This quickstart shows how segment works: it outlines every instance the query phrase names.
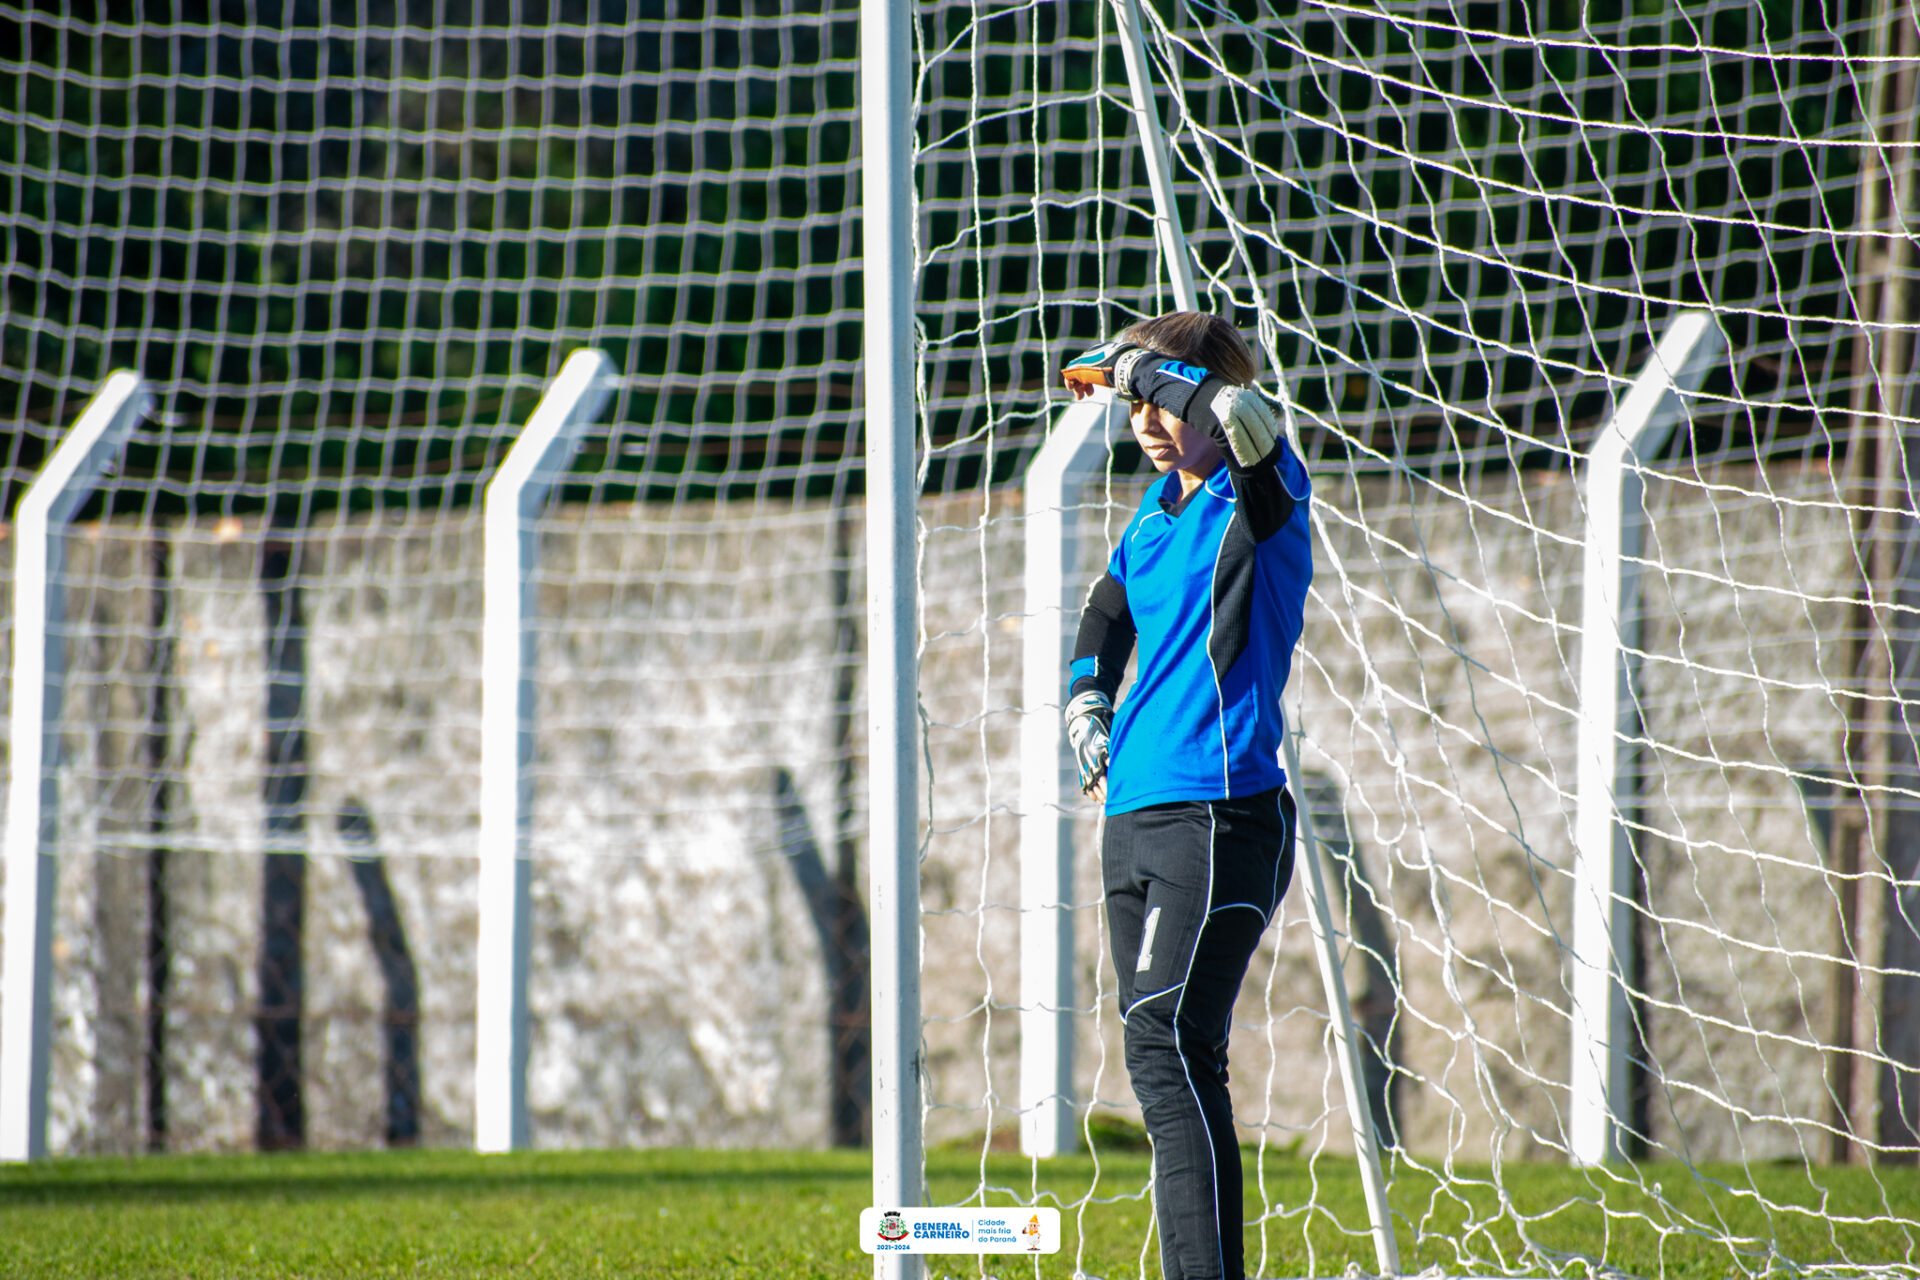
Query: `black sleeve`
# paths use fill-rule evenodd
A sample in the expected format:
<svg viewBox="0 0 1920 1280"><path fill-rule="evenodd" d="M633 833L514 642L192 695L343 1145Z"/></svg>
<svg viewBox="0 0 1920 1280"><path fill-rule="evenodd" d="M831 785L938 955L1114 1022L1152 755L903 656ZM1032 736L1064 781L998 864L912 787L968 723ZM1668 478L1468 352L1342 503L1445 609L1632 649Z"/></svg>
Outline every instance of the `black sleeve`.
<svg viewBox="0 0 1920 1280"><path fill-rule="evenodd" d="M1215 397L1223 390L1233 385L1205 368L1149 353L1128 369L1128 391L1137 398L1153 404L1205 433L1219 448L1229 467L1238 476L1259 470L1277 457L1280 441L1276 439L1274 452L1250 467L1242 465L1233 451L1225 428L1214 412Z"/></svg>
<svg viewBox="0 0 1920 1280"><path fill-rule="evenodd" d="M1242 469L1234 465L1229 452L1229 479L1235 491L1239 513L1245 520L1255 543L1264 542L1280 530L1293 515L1298 500L1287 490L1281 471L1280 463L1287 446L1284 440L1276 440L1274 449L1266 458L1252 468Z"/></svg>
<svg viewBox="0 0 1920 1280"><path fill-rule="evenodd" d="M1127 662L1135 646L1136 632L1124 587L1107 572L1093 585L1082 615L1071 666L1069 697L1091 690L1103 691L1110 700L1116 695Z"/></svg>
<svg viewBox="0 0 1920 1280"><path fill-rule="evenodd" d="M1296 499L1287 491L1278 466L1286 446L1283 438L1276 438L1272 452L1250 467L1241 465L1232 449L1224 427L1213 412L1213 398L1229 384L1203 367L1148 353L1128 368L1127 391L1204 431L1217 445L1225 459L1240 507L1256 542L1264 541L1284 526L1296 507Z"/></svg>
<svg viewBox="0 0 1920 1280"><path fill-rule="evenodd" d="M1210 435L1219 431L1219 425L1208 407L1217 391L1230 384L1206 368L1143 350L1124 356L1116 366L1116 391L1125 398L1147 401L1188 423L1209 431Z"/></svg>

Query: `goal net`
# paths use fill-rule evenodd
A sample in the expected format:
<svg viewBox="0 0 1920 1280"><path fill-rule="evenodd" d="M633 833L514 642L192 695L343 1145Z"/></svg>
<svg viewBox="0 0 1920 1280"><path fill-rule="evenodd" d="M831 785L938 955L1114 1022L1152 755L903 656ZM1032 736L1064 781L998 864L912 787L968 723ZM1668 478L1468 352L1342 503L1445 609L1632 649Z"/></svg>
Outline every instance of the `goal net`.
<svg viewBox="0 0 1920 1280"><path fill-rule="evenodd" d="M1903 444L1911 436L1916 32L1910 15L1885 8L1362 6L1311 4L1145 6L1154 107L1173 159L1175 206L1203 303L1259 338L1266 387L1291 402L1316 483L1316 580L1291 692L1304 769L1294 788L1320 830L1343 935L1369 1108L1388 1148L1389 1195L1406 1271L1900 1269L1914 1265L1916 1101L1914 858L1912 502ZM930 475L1017 438L1063 353L1175 304L1152 224L1158 214L1113 6L1059 14L950 5L922 15L919 220ZM1009 962L1018 954L1016 852L1005 810L1019 791L1004 733L1057 707L1020 704L1009 615L1022 495L992 488L923 510L929 829L926 923L930 1140L1016 1127ZM1243 988L1231 1054L1263 1275L1375 1266L1301 893L1295 890ZM1588 459L1676 316L1703 309L1725 345L1677 400L1672 444L1629 455L1632 597L1619 597L1625 718L1606 751L1618 873L1597 886L1580 878L1579 831L1583 652L1611 638L1582 610L1586 544L1608 521L1590 503ZM1130 1110L1100 904L1095 812L1076 815L1074 1101L1093 1149ZM1061 503L1081 591L1099 571L1151 473L1123 439ZM1614 924L1599 961L1621 974L1611 1051L1577 1037L1579 896L1598 894ZM1608 1164L1580 1133L1579 1059L1600 1054L1610 1078ZM1106 1178L1073 1208L1142 1192ZM1090 1241L1080 1263L1101 1273L1124 1265ZM947 986L953 957L972 957L977 983Z"/></svg>
<svg viewBox="0 0 1920 1280"><path fill-rule="evenodd" d="M842 2L619 16L566 0L532 18L455 4L318 5L319 18L122 23L0 5L0 200L14 229L0 333L7 514L110 368L139 370L157 404L65 541L64 699L58 733L49 1148L65 1153L473 1140L482 554L479 496L568 350L604 349L624 380L538 525L528 1101L536 1145L861 1143L868 1117L857 6ZM1920 1263L1920 933L1916 933L1915 526L1905 461L1914 405L1917 33L1899 4L1181 4L1143 5L1148 77L1199 297L1256 341L1264 388L1291 403L1314 482L1315 586L1288 696L1303 767L1294 789L1319 834L1404 1271L1866 1274ZM914 8L925 1130L940 1201L1059 1203L1074 1268L1103 1276L1153 1271L1148 1178L1122 1058L1098 884L1098 813L1062 792L1074 841L1071 1107L1083 1154L1021 1162L1021 725L1060 709L1023 700L1028 471L1061 417L1060 360L1175 302L1113 6L937 3ZM1613 795L1627 868L1609 960L1627 979L1614 1162L1575 1160L1574 930L1587 456L1676 313L1705 309L1725 342L1659 454L1637 457L1640 606L1620 627L1628 707ZM1236 1113L1248 1151L1249 1266L1268 1276L1376 1266L1303 898L1296 885L1248 974L1231 1042ZM1097 574L1150 473L1122 439L1060 504L1079 590Z"/></svg>
<svg viewBox="0 0 1920 1280"><path fill-rule="evenodd" d="M156 402L64 540L64 703L49 764L56 877L46 1135L54 1153L474 1142L485 490L569 351L603 349L624 380L536 524L532 793L529 1113L536 1145L858 1143L864 1121L865 920L854 892L860 801L859 355L855 20L848 6L608 19L600 6L567 2L524 20L480 5L312 5L254 18L94 19L46 6L0 6L0 195L12 233L0 325L7 518L111 368L142 373Z"/></svg>

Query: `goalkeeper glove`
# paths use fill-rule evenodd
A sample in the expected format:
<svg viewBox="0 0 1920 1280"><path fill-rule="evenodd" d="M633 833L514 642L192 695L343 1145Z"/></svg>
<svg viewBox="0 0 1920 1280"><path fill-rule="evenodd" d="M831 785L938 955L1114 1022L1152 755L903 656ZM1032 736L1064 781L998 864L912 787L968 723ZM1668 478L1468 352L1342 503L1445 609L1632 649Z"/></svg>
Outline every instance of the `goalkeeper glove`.
<svg viewBox="0 0 1920 1280"><path fill-rule="evenodd" d="M1125 391L1125 383L1116 379L1122 358L1130 357L1126 362L1129 367L1141 357L1150 354L1132 344L1110 340L1088 351L1068 363L1063 371L1063 380L1077 399L1083 399L1100 387L1112 388L1124 399L1132 399Z"/></svg>
<svg viewBox="0 0 1920 1280"><path fill-rule="evenodd" d="M1248 470L1269 458L1275 449L1281 430L1271 406L1264 396L1255 389L1229 385L1217 391L1207 407L1200 425L1242 470Z"/></svg>
<svg viewBox="0 0 1920 1280"><path fill-rule="evenodd" d="M1072 698L1065 709L1067 734L1076 754L1082 792L1089 795L1104 778L1108 769L1113 708L1109 695L1091 689Z"/></svg>

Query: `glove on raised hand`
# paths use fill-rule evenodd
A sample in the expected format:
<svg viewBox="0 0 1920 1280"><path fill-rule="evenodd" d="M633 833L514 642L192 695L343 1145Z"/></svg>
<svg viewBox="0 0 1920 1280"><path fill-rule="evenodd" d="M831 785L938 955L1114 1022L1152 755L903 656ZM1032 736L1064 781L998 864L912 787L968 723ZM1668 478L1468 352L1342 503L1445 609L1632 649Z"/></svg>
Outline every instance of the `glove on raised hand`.
<svg viewBox="0 0 1920 1280"><path fill-rule="evenodd" d="M1074 749L1078 766L1082 793L1090 794L1095 785L1104 779L1108 769L1113 710L1111 701L1107 694L1091 689L1072 698L1065 708L1065 721L1069 740Z"/></svg>
<svg viewBox="0 0 1920 1280"><path fill-rule="evenodd" d="M1243 469L1250 469L1273 455L1281 429L1271 404L1255 389L1229 385L1221 388L1207 407L1219 431L1204 421L1200 424L1231 459Z"/></svg>

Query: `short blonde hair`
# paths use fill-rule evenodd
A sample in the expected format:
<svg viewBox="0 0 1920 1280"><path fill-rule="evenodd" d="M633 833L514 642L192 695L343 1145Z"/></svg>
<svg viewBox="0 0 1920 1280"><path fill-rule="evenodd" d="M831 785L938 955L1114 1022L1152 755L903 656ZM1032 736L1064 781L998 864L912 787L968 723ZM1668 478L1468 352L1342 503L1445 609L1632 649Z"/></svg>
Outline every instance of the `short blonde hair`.
<svg viewBox="0 0 1920 1280"><path fill-rule="evenodd" d="M1241 386L1252 386L1257 373L1252 353L1239 332L1225 319L1217 315L1193 311L1176 311L1134 324L1120 334L1118 339L1157 353L1202 366L1231 383Z"/></svg>

